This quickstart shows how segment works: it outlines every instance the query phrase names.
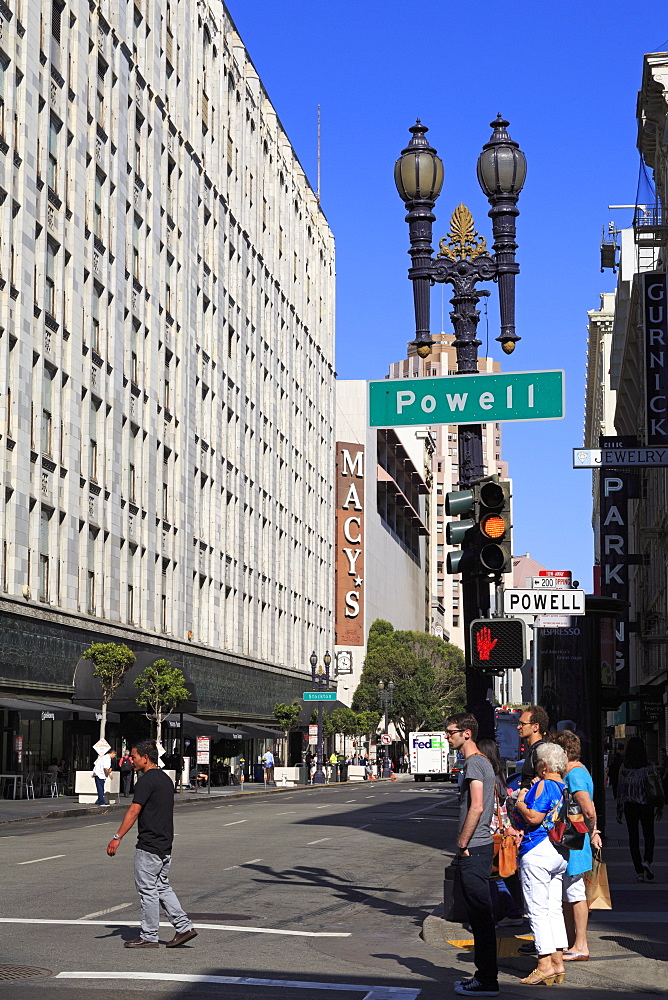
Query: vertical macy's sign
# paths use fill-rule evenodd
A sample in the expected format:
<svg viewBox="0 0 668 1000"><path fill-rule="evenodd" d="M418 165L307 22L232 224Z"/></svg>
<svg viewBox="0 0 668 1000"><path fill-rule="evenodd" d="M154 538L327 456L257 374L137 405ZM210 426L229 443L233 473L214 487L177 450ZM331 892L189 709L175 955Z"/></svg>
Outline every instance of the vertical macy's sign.
<svg viewBox="0 0 668 1000"><path fill-rule="evenodd" d="M335 591L336 611L336 645L364 645L364 447L358 444L339 442L337 446L336 481L336 581Z"/></svg>

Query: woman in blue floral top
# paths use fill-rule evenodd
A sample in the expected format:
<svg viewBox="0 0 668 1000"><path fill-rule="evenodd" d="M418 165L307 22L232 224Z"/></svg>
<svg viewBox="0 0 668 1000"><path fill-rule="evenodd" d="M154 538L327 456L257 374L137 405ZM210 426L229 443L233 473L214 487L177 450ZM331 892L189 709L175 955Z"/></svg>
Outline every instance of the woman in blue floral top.
<svg viewBox="0 0 668 1000"><path fill-rule="evenodd" d="M551 743L539 745L536 754L537 778L529 789L521 789L512 811L513 825L524 833L519 847L520 875L526 908L534 938L537 956L537 968L520 982L529 985L562 983L564 978L563 950L567 947L567 937L562 908L562 884L568 861L549 840L549 832L558 816L564 793L564 776L567 764L566 755L562 748Z"/></svg>

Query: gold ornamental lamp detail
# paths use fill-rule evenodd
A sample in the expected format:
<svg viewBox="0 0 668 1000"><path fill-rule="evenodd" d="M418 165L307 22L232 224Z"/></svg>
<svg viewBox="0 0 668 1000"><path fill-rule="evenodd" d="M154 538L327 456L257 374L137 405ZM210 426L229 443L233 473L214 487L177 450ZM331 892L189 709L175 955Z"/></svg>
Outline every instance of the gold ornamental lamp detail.
<svg viewBox="0 0 668 1000"><path fill-rule="evenodd" d="M462 260L472 260L478 257L488 254L486 240L474 229L474 220L470 210L461 202L452 214L450 221L450 228L446 237L442 238L439 243L440 251L436 257L446 257L453 261Z"/></svg>

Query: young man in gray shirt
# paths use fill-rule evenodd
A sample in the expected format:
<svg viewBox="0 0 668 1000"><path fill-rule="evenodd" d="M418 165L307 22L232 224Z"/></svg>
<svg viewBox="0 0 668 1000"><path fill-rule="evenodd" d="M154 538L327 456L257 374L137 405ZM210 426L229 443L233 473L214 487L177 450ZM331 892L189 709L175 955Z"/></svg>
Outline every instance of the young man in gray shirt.
<svg viewBox="0 0 668 1000"><path fill-rule="evenodd" d="M460 794L460 813L457 839L459 880L474 940L475 973L473 977L455 982L455 992L461 995L482 996L497 996L499 992L495 928L489 884L492 869L493 841L490 826L494 805L495 775L490 761L478 751L476 744L478 725L476 718L468 713L461 713L447 718L445 733L451 749L459 751L465 758Z"/></svg>

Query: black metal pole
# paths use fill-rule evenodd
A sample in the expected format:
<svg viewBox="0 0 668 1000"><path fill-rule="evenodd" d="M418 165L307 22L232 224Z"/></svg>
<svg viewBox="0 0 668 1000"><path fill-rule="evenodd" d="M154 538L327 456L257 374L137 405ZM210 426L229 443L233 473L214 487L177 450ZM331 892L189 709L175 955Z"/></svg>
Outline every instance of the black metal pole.
<svg viewBox="0 0 668 1000"><path fill-rule="evenodd" d="M317 724L318 728L317 741L317 754L316 769L313 779L313 784L325 784L325 775L323 769L323 731L322 708L322 702L318 701L318 707ZM317 674L318 692L322 693L322 685L323 679L322 674Z"/></svg>

